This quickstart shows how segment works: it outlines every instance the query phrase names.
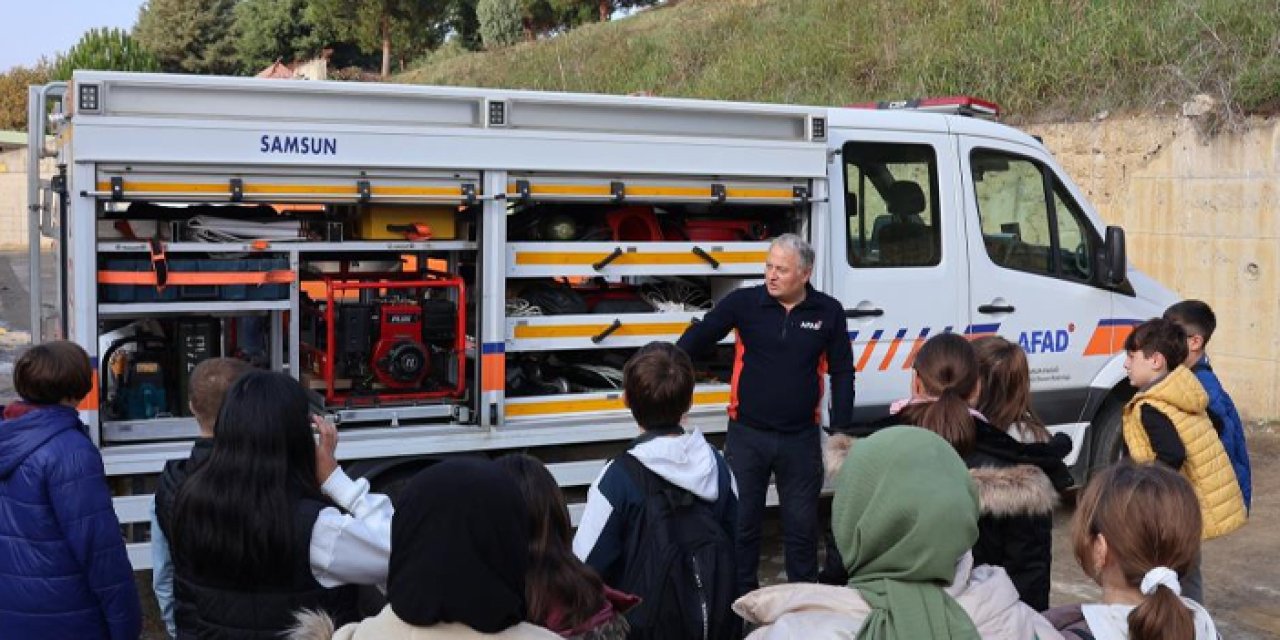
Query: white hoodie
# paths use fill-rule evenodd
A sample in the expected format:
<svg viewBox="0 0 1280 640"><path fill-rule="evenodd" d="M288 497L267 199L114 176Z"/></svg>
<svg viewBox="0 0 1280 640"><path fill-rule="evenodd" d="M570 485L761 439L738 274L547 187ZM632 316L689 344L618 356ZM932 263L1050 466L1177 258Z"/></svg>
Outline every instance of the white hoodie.
<svg viewBox="0 0 1280 640"><path fill-rule="evenodd" d="M589 490L586 505L573 542L573 549L577 556L603 573L622 555L621 543L626 523L621 521L619 512L629 504L643 503L644 497L625 469L609 461ZM698 430L678 436L659 436L633 447L629 452L648 469L674 485L688 491L700 499L708 502L719 503L722 497L721 457ZM736 499L736 486L727 472L731 491Z"/></svg>

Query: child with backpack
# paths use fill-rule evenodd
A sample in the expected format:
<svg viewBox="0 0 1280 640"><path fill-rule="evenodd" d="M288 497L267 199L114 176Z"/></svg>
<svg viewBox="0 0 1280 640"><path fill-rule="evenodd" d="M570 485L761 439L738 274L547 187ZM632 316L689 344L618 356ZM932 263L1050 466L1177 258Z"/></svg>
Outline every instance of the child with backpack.
<svg viewBox="0 0 1280 640"><path fill-rule="evenodd" d="M1202 523L1196 494L1187 480L1163 465L1122 462L1104 470L1087 485L1072 519L1072 538L1075 556L1083 571L1102 587L1102 603L1057 607L1044 614L1069 640L1092 640L1105 637L1124 640L1215 640L1219 637L1208 611L1192 600L1181 596L1179 577L1190 571L1199 554Z"/></svg>
<svg viewBox="0 0 1280 640"><path fill-rule="evenodd" d="M1183 364L1195 374L1209 398L1207 412L1229 458L1239 484L1246 510L1251 507L1251 468L1242 420L1231 397L1224 388L1210 364L1205 349L1216 328L1216 316L1209 305L1199 300L1186 300L1170 306L1164 313L1162 317L1181 326L1187 335L1188 355Z"/></svg>
<svg viewBox="0 0 1280 640"><path fill-rule="evenodd" d="M737 504L736 488L727 463L697 430L687 434L681 424L692 403L695 373L687 355L670 343L654 342L639 350L623 368L624 400L643 433L620 455L609 463L589 489L586 506L573 542L574 553L600 574L608 586L639 596L643 601L626 614L632 629L631 638L737 638L740 634L740 623L730 608L737 595L734 556L734 538Z"/></svg>
<svg viewBox="0 0 1280 640"><path fill-rule="evenodd" d="M515 480L528 508L530 523L530 556L525 588L528 620L572 640L626 640L630 628L623 614L639 602L639 598L606 586L597 573L572 554L572 525L563 495L555 479L540 460L525 454L509 454L497 459L495 463Z"/></svg>

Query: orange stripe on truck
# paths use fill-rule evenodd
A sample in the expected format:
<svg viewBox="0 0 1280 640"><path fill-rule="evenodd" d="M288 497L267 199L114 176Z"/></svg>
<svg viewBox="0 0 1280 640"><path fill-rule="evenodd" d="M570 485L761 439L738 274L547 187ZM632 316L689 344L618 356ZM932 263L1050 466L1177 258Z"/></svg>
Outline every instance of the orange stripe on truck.
<svg viewBox="0 0 1280 640"><path fill-rule="evenodd" d="M1118 320L1104 320L1099 322L1084 350L1084 356L1105 355L1112 355L1122 350L1125 341L1136 325L1136 321Z"/></svg>

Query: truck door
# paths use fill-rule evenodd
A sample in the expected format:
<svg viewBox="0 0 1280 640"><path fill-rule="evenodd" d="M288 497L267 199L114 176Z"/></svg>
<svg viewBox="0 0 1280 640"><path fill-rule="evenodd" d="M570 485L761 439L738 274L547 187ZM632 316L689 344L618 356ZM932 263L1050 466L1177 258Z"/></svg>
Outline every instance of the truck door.
<svg viewBox="0 0 1280 640"><path fill-rule="evenodd" d="M893 400L908 396L911 365L918 350L929 336L944 332L965 330L966 259L959 213L953 139L939 134L869 131L836 131L832 141L841 150L830 166L832 229L829 251L833 277L831 291L845 306L856 368L857 420L882 417Z"/></svg>
<svg viewBox="0 0 1280 640"><path fill-rule="evenodd" d="M1100 286L1100 227L1086 213L1066 181L1060 178L1047 154L1039 148L992 140L961 137L960 142L962 170L966 173L964 204L970 258L968 312L976 333L997 334L1021 345L1028 355L1036 410L1047 424L1080 429L1091 380L1112 354L1110 337L1118 321L1112 318L1112 293Z"/></svg>

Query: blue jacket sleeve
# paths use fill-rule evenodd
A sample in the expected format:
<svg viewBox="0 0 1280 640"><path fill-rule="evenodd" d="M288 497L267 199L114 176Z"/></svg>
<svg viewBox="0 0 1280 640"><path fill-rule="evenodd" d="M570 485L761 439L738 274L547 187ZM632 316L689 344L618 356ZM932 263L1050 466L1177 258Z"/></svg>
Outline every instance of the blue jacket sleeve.
<svg viewBox="0 0 1280 640"><path fill-rule="evenodd" d="M176 624L174 612L174 567L167 539L158 521L154 499L153 499L150 512L151 520L152 586L165 627L170 638L176 638Z"/></svg>
<svg viewBox="0 0 1280 640"><path fill-rule="evenodd" d="M573 541L573 552L584 562L598 572L605 583L614 586L618 585L625 571L627 531L631 530L627 519L634 510L630 504L634 498L625 470L610 462L606 467L597 481L589 490L586 505Z"/></svg>
<svg viewBox="0 0 1280 640"><path fill-rule="evenodd" d="M705 314L702 320L689 326L677 342L677 346L684 351L692 358L696 358L708 351L731 331L737 324L736 306L741 295L740 290L724 298Z"/></svg>
<svg viewBox="0 0 1280 640"><path fill-rule="evenodd" d="M842 309L837 309L832 320L833 329L828 337L828 343L826 347L826 354L831 387L831 397L830 426L837 428L844 427L852 423L855 398L855 370L851 345L848 334L847 321Z"/></svg>
<svg viewBox="0 0 1280 640"><path fill-rule="evenodd" d="M51 460L47 489L57 523L72 555L80 567L97 599L112 640L133 640L139 637L141 630L140 603L124 544L119 522L114 512L101 458L88 439L84 438L56 452L56 459Z"/></svg>

